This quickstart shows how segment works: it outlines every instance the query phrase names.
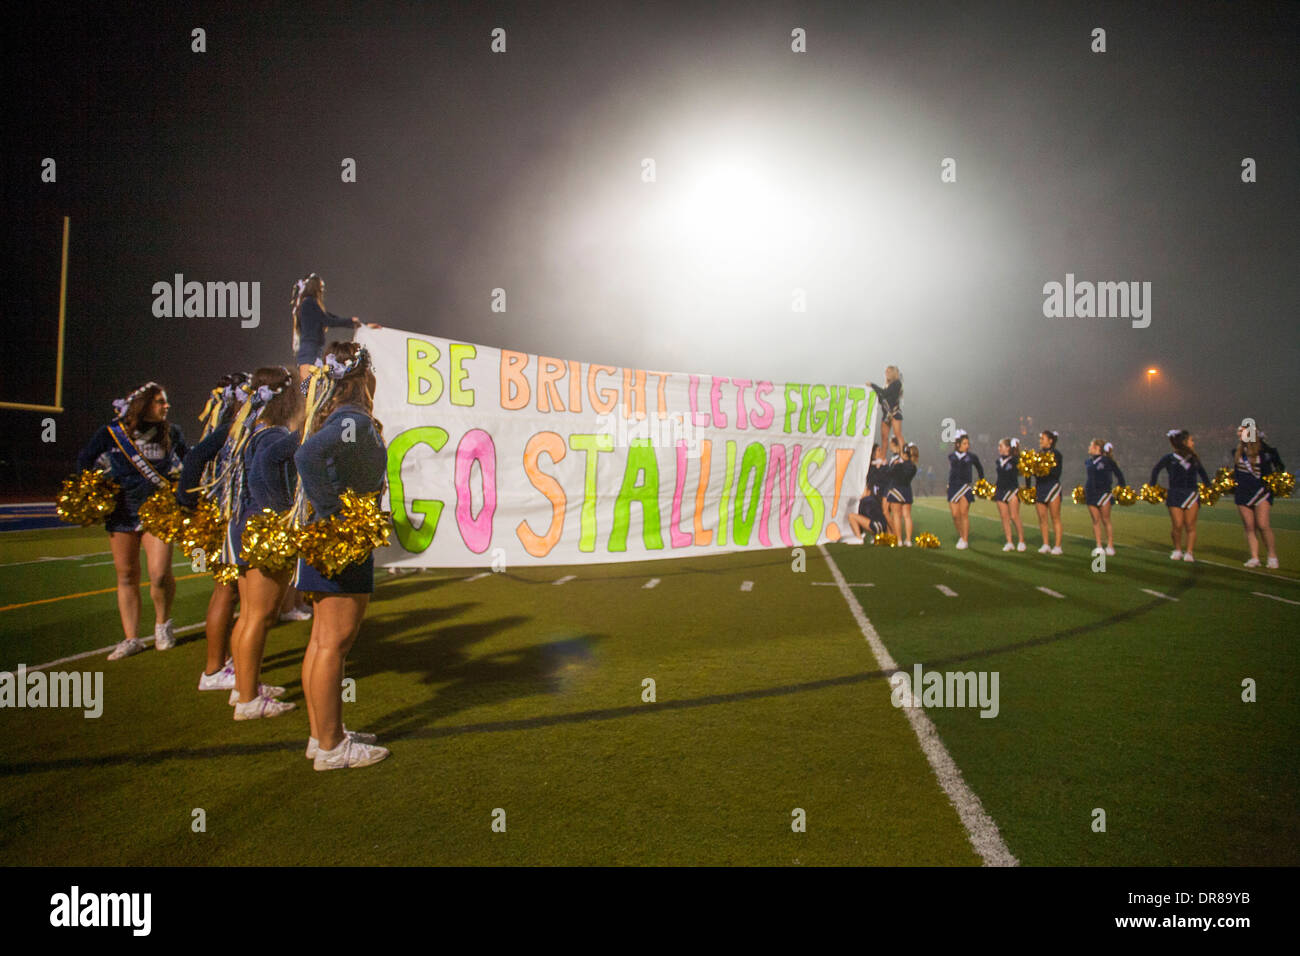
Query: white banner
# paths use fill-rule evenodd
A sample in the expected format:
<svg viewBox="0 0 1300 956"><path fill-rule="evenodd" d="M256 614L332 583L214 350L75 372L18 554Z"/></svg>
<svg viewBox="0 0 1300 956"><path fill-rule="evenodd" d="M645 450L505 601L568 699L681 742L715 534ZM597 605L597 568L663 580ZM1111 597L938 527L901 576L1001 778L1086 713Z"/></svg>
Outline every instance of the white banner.
<svg viewBox="0 0 1300 956"><path fill-rule="evenodd" d="M807 547L848 534L845 510L864 488L877 410L876 395L866 386L790 383L622 368L503 350L390 329L360 329L356 337L372 351L378 383L374 410L388 445L388 499L396 530L394 545L377 553L378 564L390 566L467 567L586 563L676 557L748 549Z"/></svg>

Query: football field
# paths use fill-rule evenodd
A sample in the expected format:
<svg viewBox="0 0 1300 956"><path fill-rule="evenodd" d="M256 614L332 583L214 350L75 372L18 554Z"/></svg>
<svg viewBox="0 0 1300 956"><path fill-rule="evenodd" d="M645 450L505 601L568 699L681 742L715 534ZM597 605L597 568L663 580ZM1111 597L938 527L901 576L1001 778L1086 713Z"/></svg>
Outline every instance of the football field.
<svg viewBox="0 0 1300 956"><path fill-rule="evenodd" d="M1300 600L1300 505L1282 500L1273 511L1282 569L1247 571L1241 524L1229 501L1201 511L1198 563L1171 562L1164 507L1115 508L1117 554L1095 571L1087 510L1065 503L1065 555L1038 555L1038 525L1026 508L1027 553L1005 553L992 503L972 505L972 549L959 552L943 499L918 500L915 530L937 533L942 549L889 549L845 544L609 565L377 573L374 599L348 667L356 698L343 706L347 726L377 733L393 756L367 770L317 774L302 754L308 732L298 673L311 622L281 624L270 632L263 680L284 685L300 709L274 719L235 723L224 693L198 693L209 579L179 562L175 624L187 630L175 649L107 663L103 652L61 662L120 640L107 538L98 527L0 533L0 671L55 662L49 671L103 671L103 716L88 720L79 709L0 708L0 864L50 865L716 864L725 865L1295 865L1300 862L1300 697L1296 690ZM881 649L902 669L997 675L996 716L975 706L895 707Z"/></svg>

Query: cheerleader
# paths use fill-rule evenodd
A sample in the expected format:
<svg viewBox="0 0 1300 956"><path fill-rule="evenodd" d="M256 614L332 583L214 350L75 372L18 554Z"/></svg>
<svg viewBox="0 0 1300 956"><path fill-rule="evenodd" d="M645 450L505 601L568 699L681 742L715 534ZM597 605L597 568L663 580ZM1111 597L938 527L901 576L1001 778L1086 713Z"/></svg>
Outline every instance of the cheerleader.
<svg viewBox="0 0 1300 956"><path fill-rule="evenodd" d="M225 450L228 463L221 482L223 513L230 515L221 557L239 568L238 587L241 613L231 636L236 685L229 698L237 721L277 716L295 708L296 704L276 699L286 689L260 684L260 670L269 628L273 625L292 572L289 567L276 571L251 566L241 555L245 530L251 518L267 508L280 514L291 509L296 481L292 461L298 442L303 413L302 397L290 371L282 366L258 368L250 384L251 395L231 429Z"/></svg>
<svg viewBox="0 0 1300 956"><path fill-rule="evenodd" d="M885 370L886 386L882 388L872 383L867 383L880 399L883 415L882 436L887 441L892 429L896 441L901 449L904 442L901 427L902 418L901 409L903 382L898 367L890 364Z"/></svg>
<svg viewBox="0 0 1300 956"><path fill-rule="evenodd" d="M869 482L858 502L858 512L849 514L849 523L855 535L847 540L851 543L861 544L865 542L866 537L886 532L890 527L882 506L882 498Z"/></svg>
<svg viewBox="0 0 1300 956"><path fill-rule="evenodd" d="M1036 498L1035 502L1043 543L1038 552L1056 555L1064 554L1061 546L1063 531L1061 513L1061 496L1060 481L1063 469L1063 457L1056 447L1059 436L1054 430L1044 430L1040 435L1040 450L1050 455L1053 463L1047 475L1035 477ZM1055 546L1049 545L1048 519L1049 515L1055 538Z"/></svg>
<svg viewBox="0 0 1300 956"><path fill-rule="evenodd" d="M354 343L332 343L324 365L314 372L310 388L306 438L294 456L300 482L296 514L305 518L308 504L316 520L327 518L341 509L341 494L349 490L362 496L377 492L384 486L387 455L379 424L372 417L375 378L368 351ZM373 589L374 558L372 554L329 578L299 558L294 583L300 590L316 594L311 636L303 662L302 683L307 702L311 732L306 753L318 771L368 766L386 758L390 751L375 744L375 736L346 730L342 721L340 692L346 656L356 639Z"/></svg>
<svg viewBox="0 0 1300 956"><path fill-rule="evenodd" d="M953 451L949 455L950 471L947 490L948 501L958 539L956 548L960 550L968 548L969 522L969 507L974 497L972 486L972 468L977 470L980 478L984 479L984 471L978 457L968 449L970 445L968 434L965 430L959 430L956 434Z"/></svg>
<svg viewBox="0 0 1300 956"><path fill-rule="evenodd" d="M169 404L164 387L151 381L115 403L116 420L100 429L78 455L78 470L90 469L105 453L112 478L120 487L116 508L105 521L117 578L117 599L124 638L109 655L108 660L117 660L145 650L137 635L141 610L140 583L140 552L143 547L149 571L149 586L156 619L154 637L156 650L170 650L175 642L171 611L176 585L172 572L172 545L142 531L137 509L158 489L169 487L169 477L178 471L187 448L181 428L168 420Z"/></svg>
<svg viewBox="0 0 1300 956"><path fill-rule="evenodd" d="M885 497L886 516L896 535L901 530L906 532L900 536L900 544L905 547L912 546L913 528L912 514L913 494L911 484L918 470L919 450L914 443L909 443L903 447L903 453L891 470L889 489Z"/></svg>
<svg viewBox="0 0 1300 956"><path fill-rule="evenodd" d="M1169 487L1165 501L1171 521L1171 540L1174 547L1169 559L1194 562L1193 550L1195 545L1197 518L1199 510L1199 492L1197 478L1209 485L1210 480L1194 450L1194 438L1184 429L1171 429L1166 434L1174 450L1158 461L1151 472L1150 485L1157 485L1160 471L1167 470L1169 477Z"/></svg>
<svg viewBox="0 0 1300 956"><path fill-rule="evenodd" d="M1018 465L1019 461L1019 440L1013 437L1001 439L998 444L998 457L996 463L996 473L997 477L994 496L1006 540L1002 550L1025 552L1024 530L1020 514ZM1018 536L1018 544L1012 544L1012 527L1013 523Z"/></svg>
<svg viewBox="0 0 1300 956"><path fill-rule="evenodd" d="M1104 527L1106 542L1104 548L1105 554L1112 556L1116 553L1113 546L1113 527L1110 515L1113 507L1112 474L1117 486L1126 484L1123 474L1113 458L1113 446L1111 442L1093 438L1089 445L1089 458L1086 463L1085 499L1091 518L1097 548L1102 549L1102 531Z"/></svg>
<svg viewBox="0 0 1300 956"><path fill-rule="evenodd" d="M176 491L177 502L184 508L193 509L199 504L201 490L214 486L216 476L225 466L221 454L237 411L249 397L248 384L251 377L245 372L237 372L223 377L214 389L200 417L204 425L202 438L184 457L180 479ZM234 584L223 583L214 579L205 620L207 655L206 665L197 685L200 691L233 689L235 685L234 663L229 654L229 637L234 618L237 590Z"/></svg>
<svg viewBox="0 0 1300 956"><path fill-rule="evenodd" d="M1267 474L1285 472L1285 467L1276 450L1265 442L1263 433L1257 433L1254 441L1247 442L1248 429L1238 428L1239 441L1233 453L1235 486L1234 499L1243 521L1250 557L1244 564L1248 568L1259 567L1259 544L1256 532L1263 538L1267 551L1267 568L1279 568L1274 538L1270 523L1270 516L1273 492L1263 478Z"/></svg>
<svg viewBox="0 0 1300 956"><path fill-rule="evenodd" d="M326 311L324 305L325 283L317 274L311 273L294 284L291 300L293 324L293 347L300 379L305 380L314 364L320 357L325 341L325 329L337 327L360 327L362 321L356 316L345 318ZM371 328L381 328L377 323L365 323Z"/></svg>

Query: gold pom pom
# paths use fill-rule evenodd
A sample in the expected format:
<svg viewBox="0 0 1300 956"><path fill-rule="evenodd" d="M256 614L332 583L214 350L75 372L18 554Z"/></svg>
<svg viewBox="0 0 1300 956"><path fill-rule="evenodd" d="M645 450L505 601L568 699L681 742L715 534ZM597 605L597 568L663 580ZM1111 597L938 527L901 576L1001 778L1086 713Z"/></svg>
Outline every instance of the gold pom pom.
<svg viewBox="0 0 1300 956"><path fill-rule="evenodd" d="M210 565L212 576L218 583L227 585L234 584L237 580L239 575L237 566L233 564L227 564L219 562L214 562Z"/></svg>
<svg viewBox="0 0 1300 956"><path fill-rule="evenodd" d="M240 557L252 567L274 574L287 569L297 556L297 547L289 513L279 514L270 509L262 509L259 513L250 517L246 525L242 536Z"/></svg>
<svg viewBox="0 0 1300 956"><path fill-rule="evenodd" d="M1025 504L1034 504L1036 501L1036 489L1032 487L1026 487L1018 488L1017 495L1020 501Z"/></svg>
<svg viewBox="0 0 1300 956"><path fill-rule="evenodd" d="M1084 487L1085 486L1079 485L1072 490L1071 494L1072 500L1074 504L1084 504L1086 501L1086 495Z"/></svg>
<svg viewBox="0 0 1300 956"><path fill-rule="evenodd" d="M873 543L878 546L896 547L898 544L898 539L894 534L886 532L882 532L875 535Z"/></svg>
<svg viewBox="0 0 1300 956"><path fill-rule="evenodd" d="M142 530L165 542L173 543L179 534L184 518L181 507L176 500L174 489L169 486L156 490L140 507L138 513Z"/></svg>
<svg viewBox="0 0 1300 956"><path fill-rule="evenodd" d="M1202 482L1198 484L1198 490L1201 502L1207 506L1213 506L1217 501L1221 493L1212 486Z"/></svg>
<svg viewBox="0 0 1300 956"><path fill-rule="evenodd" d="M992 499L995 493L995 487L984 478L980 478L975 483L973 487L974 494L978 497L986 499Z"/></svg>
<svg viewBox="0 0 1300 956"><path fill-rule="evenodd" d="M88 526L104 520L115 510L120 486L111 480L107 473L93 469L87 469L64 480L56 501L56 514L60 520L73 524Z"/></svg>
<svg viewBox="0 0 1300 956"><path fill-rule="evenodd" d="M336 577L342 570L363 560L376 548L387 545L391 527L389 513L379 510L377 493L362 497L349 490L341 494L342 509L327 519L301 527L296 531L298 554L309 564L327 577Z"/></svg>
<svg viewBox="0 0 1300 956"><path fill-rule="evenodd" d="M921 548L940 548L940 541L937 536L929 532L923 532L914 537L914 545Z"/></svg>
<svg viewBox="0 0 1300 956"><path fill-rule="evenodd" d="M225 529L217 504L210 500L202 500L193 511L185 510L175 544L188 557L193 557L196 551L205 552L207 562L212 563L220 549Z"/></svg>
<svg viewBox="0 0 1300 956"><path fill-rule="evenodd" d="M1136 503L1139 499L1138 493L1128 485L1121 485L1114 488L1114 498L1116 502L1122 506L1131 506Z"/></svg>
<svg viewBox="0 0 1300 956"><path fill-rule="evenodd" d="M1032 477L1036 474L1035 470L1040 454L1037 450L1029 449L1021 452L1018 459L1017 468L1019 475L1023 477Z"/></svg>
<svg viewBox="0 0 1300 956"><path fill-rule="evenodd" d="M1262 478L1276 497L1290 497L1294 491L1295 479L1291 473L1286 472L1272 473Z"/></svg>
<svg viewBox="0 0 1300 956"><path fill-rule="evenodd" d="M1142 501L1153 504L1159 504L1164 503L1167 494L1167 490L1163 486L1147 484L1144 483L1139 490L1138 495Z"/></svg>

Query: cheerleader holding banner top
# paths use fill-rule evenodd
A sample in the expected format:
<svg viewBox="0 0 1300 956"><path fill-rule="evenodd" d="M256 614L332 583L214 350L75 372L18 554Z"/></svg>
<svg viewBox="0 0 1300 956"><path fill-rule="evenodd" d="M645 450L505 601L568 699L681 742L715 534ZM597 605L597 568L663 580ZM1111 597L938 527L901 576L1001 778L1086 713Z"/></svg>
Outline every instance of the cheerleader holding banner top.
<svg viewBox="0 0 1300 956"><path fill-rule="evenodd" d="M235 372L221 379L200 416L204 428L201 440L184 457L180 480L175 494L178 505L192 510L199 505L203 489L214 486L216 477L225 465L221 454L237 412L249 396L248 385L251 376L245 372ZM205 621L207 652L206 666L198 682L198 690L231 690L235 684L234 662L229 655L229 637L233 621L237 590L233 583L224 583L214 578Z"/></svg>
<svg viewBox="0 0 1300 956"><path fill-rule="evenodd" d="M1252 435L1249 429L1243 427L1238 429L1239 441L1233 452L1235 489L1234 499L1243 521L1250 557L1245 563L1246 567L1258 567L1260 563L1258 535L1263 538L1267 553L1267 568L1278 568L1274 537L1270 524L1270 516L1273 493L1263 476L1286 471L1276 449L1265 443L1263 432L1255 432L1253 441L1246 441Z"/></svg>
<svg viewBox="0 0 1300 956"><path fill-rule="evenodd" d="M885 370L886 386L882 388L872 383L867 384L876 394L881 402L883 417L881 437L885 448L889 447L891 430L900 448L904 443L901 427L902 418L901 407L903 383L898 367L890 364Z"/></svg>
<svg viewBox="0 0 1300 956"><path fill-rule="evenodd" d="M1198 478L1208 485L1210 480L1195 452L1194 438L1184 429L1171 429L1166 433L1174 450L1159 460L1151 472L1150 485L1157 485L1160 472L1167 469L1169 477L1169 486L1165 500L1171 522L1171 541L1174 546L1169 559L1193 562L1199 499Z"/></svg>
<svg viewBox="0 0 1300 956"><path fill-rule="evenodd" d="M1106 540L1104 550L1107 555L1114 556L1113 533L1111 514L1113 504L1112 475L1116 484L1121 486L1126 484L1122 471L1113 459L1113 443L1094 438L1089 445L1089 458L1086 463L1085 499L1091 518L1097 548L1102 548L1102 532L1104 528Z"/></svg>
<svg viewBox="0 0 1300 956"><path fill-rule="evenodd" d="M302 524L328 518L343 509L343 494L369 495L383 490L388 456L378 423L371 417L376 382L368 350L355 343L334 342L329 349L324 366L317 366L308 382L308 415L305 440L294 456L300 484L294 513ZM369 766L386 758L390 751L374 744L375 736L346 730L342 721L340 691L346 656L356 639L373 589L374 553L330 576L299 558L294 585L315 598L311 636L303 662L302 679L311 730L306 753L318 771Z"/></svg>
<svg viewBox="0 0 1300 956"><path fill-rule="evenodd" d="M156 619L154 634L156 650L169 650L175 643L171 613L176 583L171 570L173 546L143 531L138 513L141 505L156 491L170 487L170 477L179 472L187 448L181 427L168 421L169 403L164 387L151 381L115 403L116 420L100 429L78 455L78 471L94 468L97 460L106 453L111 477L120 487L115 508L105 521L117 578L117 598L124 638L109 655L108 660L117 660L144 650L144 645L137 636L141 608L140 585L140 552L143 547L149 570L149 583Z"/></svg>
<svg viewBox="0 0 1300 956"><path fill-rule="evenodd" d="M357 328L363 323L357 316L346 318L326 311L324 306L325 282L315 272L294 283L291 300L293 323L293 348L300 378L305 380L320 355L325 343L325 329L339 327ZM371 328L382 328L377 323L365 323Z"/></svg>
<svg viewBox="0 0 1300 956"><path fill-rule="evenodd" d="M1019 481L1018 473L1019 457L1019 440L1013 437L1000 439L998 446L998 457L996 461L996 482L994 496L1006 540L1002 551L1025 551L1024 530L1020 514ZM1013 523L1019 539L1017 544L1012 544L1012 527Z"/></svg>
<svg viewBox="0 0 1300 956"><path fill-rule="evenodd" d="M296 479L292 462L300 437L294 430L302 426L303 406L301 395L289 370L282 366L259 368L252 377L251 394L231 428L225 451L226 467L219 484L222 509L229 519L221 560L239 567L238 585L241 613L231 636L236 685L229 698L237 721L276 716L294 708L295 704L276 699L286 689L260 684L260 669L269 628L275 621L291 572L291 563L253 557L266 563L256 567L244 556L249 540L250 521L267 509L277 514L290 511Z"/></svg>
<svg viewBox="0 0 1300 956"><path fill-rule="evenodd" d="M1060 481L1063 469L1063 457L1056 447L1059 437L1055 431L1045 430L1040 433L1040 450L1051 458L1053 463L1046 475L1035 477L1035 504L1043 542L1038 552L1060 555L1064 552L1061 545L1063 532L1061 513L1061 496ZM1056 545L1049 545L1048 519L1050 515Z"/></svg>
<svg viewBox="0 0 1300 956"><path fill-rule="evenodd" d="M968 548L969 520L969 507L974 498L972 468L978 472L980 478L984 479L984 472L978 456L968 450L970 445L968 434L965 430L957 430L954 442L954 449L949 455L950 471L947 490L948 501L958 539L956 549Z"/></svg>

